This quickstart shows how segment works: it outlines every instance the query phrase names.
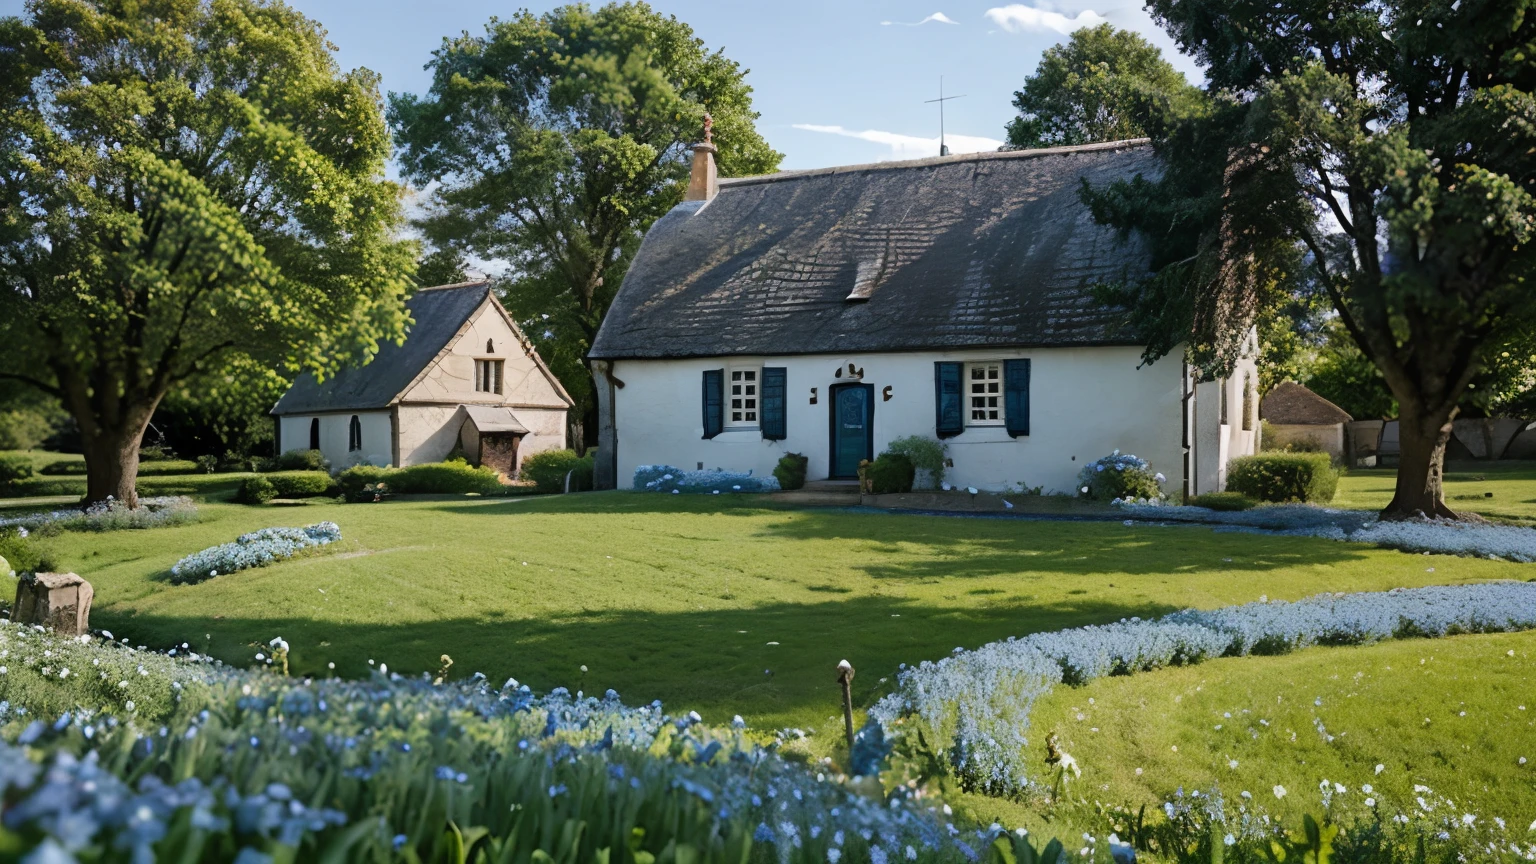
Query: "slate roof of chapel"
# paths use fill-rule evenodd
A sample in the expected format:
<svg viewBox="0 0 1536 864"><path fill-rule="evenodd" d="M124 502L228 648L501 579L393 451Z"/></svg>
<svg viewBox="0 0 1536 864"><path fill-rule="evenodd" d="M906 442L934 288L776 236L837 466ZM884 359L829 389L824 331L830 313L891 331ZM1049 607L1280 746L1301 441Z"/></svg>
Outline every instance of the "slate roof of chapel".
<svg viewBox="0 0 1536 864"><path fill-rule="evenodd" d="M1088 294L1092 285L1145 274L1149 259L1143 243L1096 224L1078 195L1083 178L1097 185L1142 174L1155 179L1160 165L1144 140L1061 148L977 154L812 170L724 180L710 202L684 202L657 221L646 235L589 354L604 359L937 350L976 347L1086 346L1141 343Z"/></svg>
<svg viewBox="0 0 1536 864"><path fill-rule="evenodd" d="M388 407L443 350L490 294L490 283L482 281L420 289L406 304L413 323L403 344L383 343L373 360L364 366L345 368L320 383L310 372L303 372L270 412L275 415L329 411L375 410Z"/></svg>

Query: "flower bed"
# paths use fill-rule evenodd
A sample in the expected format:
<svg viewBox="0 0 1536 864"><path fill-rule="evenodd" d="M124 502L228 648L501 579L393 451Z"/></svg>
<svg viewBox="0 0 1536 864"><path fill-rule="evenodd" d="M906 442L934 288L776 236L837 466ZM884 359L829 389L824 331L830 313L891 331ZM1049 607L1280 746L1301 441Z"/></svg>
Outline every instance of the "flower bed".
<svg viewBox="0 0 1536 864"><path fill-rule="evenodd" d="M234 542L208 548L183 558L171 568L171 581L176 584L188 584L200 582L217 575L261 566L290 557L305 549L326 545L341 539L340 528L334 522L321 522L304 528L278 527L263 529L243 535Z"/></svg>
<svg viewBox="0 0 1536 864"><path fill-rule="evenodd" d="M104 531L161 527L185 524L197 520L198 511L191 499L183 496L140 497L138 509L130 509L121 502L111 499L83 508L63 509L40 513L35 513L0 519L0 527L18 527L34 530Z"/></svg>
<svg viewBox="0 0 1536 864"><path fill-rule="evenodd" d="M687 471L671 466L664 465L654 466L637 466L633 481L633 488L638 491L660 492L675 494L711 494L778 491L780 487L778 480L772 476L759 478L754 476L751 471L743 473L720 470L705 470Z"/></svg>
<svg viewBox="0 0 1536 864"><path fill-rule="evenodd" d="M970 783L996 793L1017 793L1032 786L1025 758L1032 703L1058 685L1200 661L1214 657L1281 653L1314 645L1365 644L1390 638L1443 636L1454 633L1536 629L1536 583L1510 582L1352 594L1327 594L1295 602L1259 602L1209 611L1185 610L1149 622L1133 618L1109 625L1085 627L997 642L901 671L898 689L869 712L888 740L900 736L908 723L916 720L936 752L952 754L954 770Z"/></svg>
<svg viewBox="0 0 1536 864"><path fill-rule="evenodd" d="M612 690L599 699L558 689L541 698L513 679L498 687L481 676L446 684L379 671L366 681L295 680L265 671L240 671L197 656L172 658L89 639L66 641L26 628L0 625L0 639L14 658L25 651L35 681L47 650L63 651L94 680L93 658L118 670L138 663L138 678L175 693L173 716L150 716L122 700L101 703L67 677L59 683L82 701L63 715L36 706L14 677L0 673L0 782L14 856L40 847L96 860L252 860L275 853L291 860L421 861L506 860L539 848L556 860L607 860L606 850L623 850L622 861L662 859L707 862L963 862L987 848L1002 829L961 830L926 802L883 798L752 743L739 719L729 728L709 727L695 714L669 716L659 706L626 707ZM465 856L462 850L478 841L488 856Z"/></svg>
<svg viewBox="0 0 1536 864"><path fill-rule="evenodd" d="M1124 511L1137 519L1214 524L1344 541L1369 543L1410 552L1432 552L1509 560L1524 563L1536 562L1536 529L1515 526L1418 518L1378 522L1373 514L1300 505L1267 506L1245 511L1225 512L1205 508L1119 502Z"/></svg>

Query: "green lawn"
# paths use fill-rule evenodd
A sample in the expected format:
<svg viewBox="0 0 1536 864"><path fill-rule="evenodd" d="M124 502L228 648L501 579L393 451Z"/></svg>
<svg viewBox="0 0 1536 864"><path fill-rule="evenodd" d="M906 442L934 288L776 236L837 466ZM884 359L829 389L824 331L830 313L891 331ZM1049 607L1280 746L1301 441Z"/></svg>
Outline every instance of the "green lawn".
<svg viewBox="0 0 1536 864"><path fill-rule="evenodd" d="M1476 464L1461 463L1448 466L1445 481L1447 503L1452 509L1513 521L1536 522L1536 463L1525 460ZM1357 469L1347 472L1341 479L1336 497L1330 506L1354 509L1378 510L1389 504L1394 491L1395 471L1388 469Z"/></svg>
<svg viewBox="0 0 1536 864"><path fill-rule="evenodd" d="M1082 687L1061 687L1036 705L1031 745L1052 731L1083 768L1076 790L1100 800L1159 806L1178 788L1221 788L1230 803L1245 789L1270 813L1318 812L1318 784L1325 779L1345 786L1359 799L1361 784L1371 784L1377 799L1411 807L1415 784L1423 784L1487 819L1498 815L1522 830L1536 818L1536 632L1386 642L1370 647L1312 649L1287 656L1234 658L1133 676L1100 679ZM1279 783L1290 793L1278 801L1271 790Z"/></svg>
<svg viewBox="0 0 1536 864"><path fill-rule="evenodd" d="M1120 523L1031 522L813 510L779 510L714 498L604 493L522 500L473 500L253 508L209 502L201 524L149 531L62 535L44 540L58 565L84 575L97 588L93 623L161 648L184 642L230 661L247 662L259 645L280 634L291 643L297 670L362 675L370 658L410 674L437 667L440 654L453 655L456 672L518 677L540 690L562 685L594 692L614 687L632 703L661 698L674 710L696 709L717 721L740 712L758 727L824 727L838 704L832 669L845 656L860 669L855 693L864 705L883 693L896 667L1011 635L1258 599L1303 597L1327 590L1374 590L1403 585L1449 584L1525 573L1518 565L1471 559L1416 556L1316 539L1213 532L1205 528L1128 527ZM343 528L343 547L330 554L215 578L199 586L172 586L164 574L179 557L262 526L303 524L332 519Z"/></svg>
<svg viewBox="0 0 1536 864"><path fill-rule="evenodd" d="M205 499L197 525L104 534L67 533L41 539L57 563L90 579L97 591L92 623L161 649L181 643L243 665L275 635L287 638L299 673L363 675L372 659L408 675L436 669L447 652L458 675L515 676L535 688L616 689L632 704L661 698L672 711L698 710L712 722L740 713L758 730L794 726L812 730L811 752L830 753L841 727L833 668L844 657L856 664L855 701L865 707L887 692L897 667L1014 635L1259 599L1294 599L1323 592L1536 577L1530 565L1403 553L1317 539L1214 532L1210 528L964 518L773 507L759 499L603 493L509 500L454 497L346 505L326 502L254 508ZM1095 801L1160 803L1174 789L1219 785L1230 796L1248 788L1273 810L1313 806L1322 776L1355 789L1363 781L1400 798L1416 781L1507 819L1536 817L1535 633L1310 650L1292 656L1240 658L1059 689L1035 708L1032 745L1054 730L1085 768L1076 792ZM327 553L185 586L169 585L165 572L179 557L261 527L326 520L340 524L345 540ZM1503 518L1536 520L1536 464L1450 474L1453 505ZM1361 470L1344 477L1335 506L1379 508L1391 495L1390 474ZM243 475L144 478L141 488L223 498ZM962 795L955 801L983 821L1038 824L1038 815L1017 804ZM1268 791L1277 782L1297 793L1280 805ZM1318 734L1312 718L1320 716L1333 743Z"/></svg>

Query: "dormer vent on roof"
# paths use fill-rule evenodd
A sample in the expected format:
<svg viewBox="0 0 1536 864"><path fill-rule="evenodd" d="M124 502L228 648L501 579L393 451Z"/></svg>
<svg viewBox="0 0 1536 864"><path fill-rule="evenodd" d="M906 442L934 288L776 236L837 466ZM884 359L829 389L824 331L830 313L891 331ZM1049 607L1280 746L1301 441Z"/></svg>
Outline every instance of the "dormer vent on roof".
<svg viewBox="0 0 1536 864"><path fill-rule="evenodd" d="M859 261L856 268L855 281L852 290L844 300L848 301L867 301L886 276L886 254L882 252L873 258Z"/></svg>

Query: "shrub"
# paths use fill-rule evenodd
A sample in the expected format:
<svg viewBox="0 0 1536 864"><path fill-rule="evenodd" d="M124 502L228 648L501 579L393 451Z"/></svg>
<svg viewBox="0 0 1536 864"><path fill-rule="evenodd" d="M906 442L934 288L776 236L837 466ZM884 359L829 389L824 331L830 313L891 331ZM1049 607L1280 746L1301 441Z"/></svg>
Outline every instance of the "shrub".
<svg viewBox="0 0 1536 864"><path fill-rule="evenodd" d="M7 858L67 861L63 848L80 851L82 860L235 860L241 848L277 851L284 861L512 861L533 858L575 862L613 860L752 864L824 864L829 861L962 864L991 846L1003 829L952 825L928 800L874 795L755 743L742 729L714 727L649 706L630 709L610 690L601 698L574 698L562 688L540 698L513 679L498 687L481 676L446 682L378 673L363 681L288 678L268 670L235 670L179 645L177 658L94 639L66 640L25 628L0 625L0 639L14 658L0 685L8 734L0 742L6 787Z"/></svg>
<svg viewBox="0 0 1536 864"><path fill-rule="evenodd" d="M885 451L866 467L865 478L870 492L874 494L902 493L911 491L915 476L915 467L911 459L904 455Z"/></svg>
<svg viewBox="0 0 1536 864"><path fill-rule="evenodd" d="M443 462L415 465L395 470L384 478L391 491L404 494L491 494L502 491L503 487L496 472L489 468L471 466L462 461Z"/></svg>
<svg viewBox="0 0 1536 864"><path fill-rule="evenodd" d="M537 490L542 493L552 493L563 492L567 473L578 468L579 458L574 451L568 450L545 450L523 457L519 475L521 479L533 482Z"/></svg>
<svg viewBox="0 0 1536 864"><path fill-rule="evenodd" d="M1123 455L1117 450L1110 455L1088 464L1080 471L1078 479L1079 494L1094 500L1104 501L1148 499L1157 500L1163 497L1161 485L1167 479L1160 473L1154 473L1146 461L1129 454Z"/></svg>
<svg viewBox="0 0 1536 864"><path fill-rule="evenodd" d="M33 467L31 459L24 455L0 455L0 490L15 487L33 476Z"/></svg>
<svg viewBox="0 0 1536 864"><path fill-rule="evenodd" d="M167 461L176 460L176 455L168 448L161 445L150 445L148 446L141 446L139 453L140 463Z"/></svg>
<svg viewBox="0 0 1536 864"><path fill-rule="evenodd" d="M0 411L0 450L29 450L39 447L53 433L55 424L47 413L36 409L22 408L12 410Z"/></svg>
<svg viewBox="0 0 1536 864"><path fill-rule="evenodd" d="M300 498L326 496L336 494L336 483L330 475L322 471L283 471L264 475L274 490L276 497L287 498Z"/></svg>
<svg viewBox="0 0 1536 864"><path fill-rule="evenodd" d="M938 488L943 482L947 449L947 445L937 439L924 436L909 436L893 440L887 447L885 452L907 456L916 469L928 472L931 478L932 488Z"/></svg>
<svg viewBox="0 0 1536 864"><path fill-rule="evenodd" d="M773 471L773 475L779 483L781 489L788 490L800 489L804 486L808 469L808 457L795 453L789 453L780 458Z"/></svg>
<svg viewBox="0 0 1536 864"><path fill-rule="evenodd" d="M87 467L84 459L53 460L45 465L36 473L47 476L71 476L86 475Z"/></svg>
<svg viewBox="0 0 1536 864"><path fill-rule="evenodd" d="M1246 496L1236 492L1229 491L1209 493L1193 496L1185 502L1188 506L1200 507L1212 510L1228 512L1249 510L1256 506L1256 502Z"/></svg>
<svg viewBox="0 0 1536 864"><path fill-rule="evenodd" d="M337 483L347 501L357 502L374 500L376 487L389 481L396 469L371 465L358 465L346 469L337 476Z"/></svg>
<svg viewBox="0 0 1536 864"><path fill-rule="evenodd" d="M678 494L717 494L771 492L780 490L779 481L775 477L757 478L750 472L731 472L721 469L689 471L666 465L643 465L637 467L632 481L634 490Z"/></svg>
<svg viewBox="0 0 1536 864"><path fill-rule="evenodd" d="M0 576L33 572L49 572L54 570L53 561L37 548L36 544L29 539L25 528L18 526L7 528L0 528L0 561L5 561L0 566Z"/></svg>
<svg viewBox="0 0 1536 864"><path fill-rule="evenodd" d="M318 450L289 450L280 454L271 461L269 470L288 471L296 470L319 471L328 471L330 467L322 452Z"/></svg>
<svg viewBox="0 0 1536 864"><path fill-rule="evenodd" d="M195 462L197 469L200 473L211 474L217 472L219 468L219 458L211 454L205 454L196 457Z"/></svg>
<svg viewBox="0 0 1536 864"><path fill-rule="evenodd" d="M278 495L272 482L265 477L260 475L248 478L242 482L234 498L237 503L253 505L261 505L267 503Z"/></svg>
<svg viewBox="0 0 1536 864"><path fill-rule="evenodd" d="M177 584L190 584L200 582L217 575L262 566L291 557L302 550L327 545L341 539L339 527L334 522L322 522L302 528L267 528L240 536L236 541L205 549L181 559L171 569L171 582Z"/></svg>
<svg viewBox="0 0 1536 864"><path fill-rule="evenodd" d="M1228 465L1227 491L1237 492L1260 501L1326 503L1334 498L1339 476L1328 455L1323 453L1301 453L1268 452L1234 459Z"/></svg>

